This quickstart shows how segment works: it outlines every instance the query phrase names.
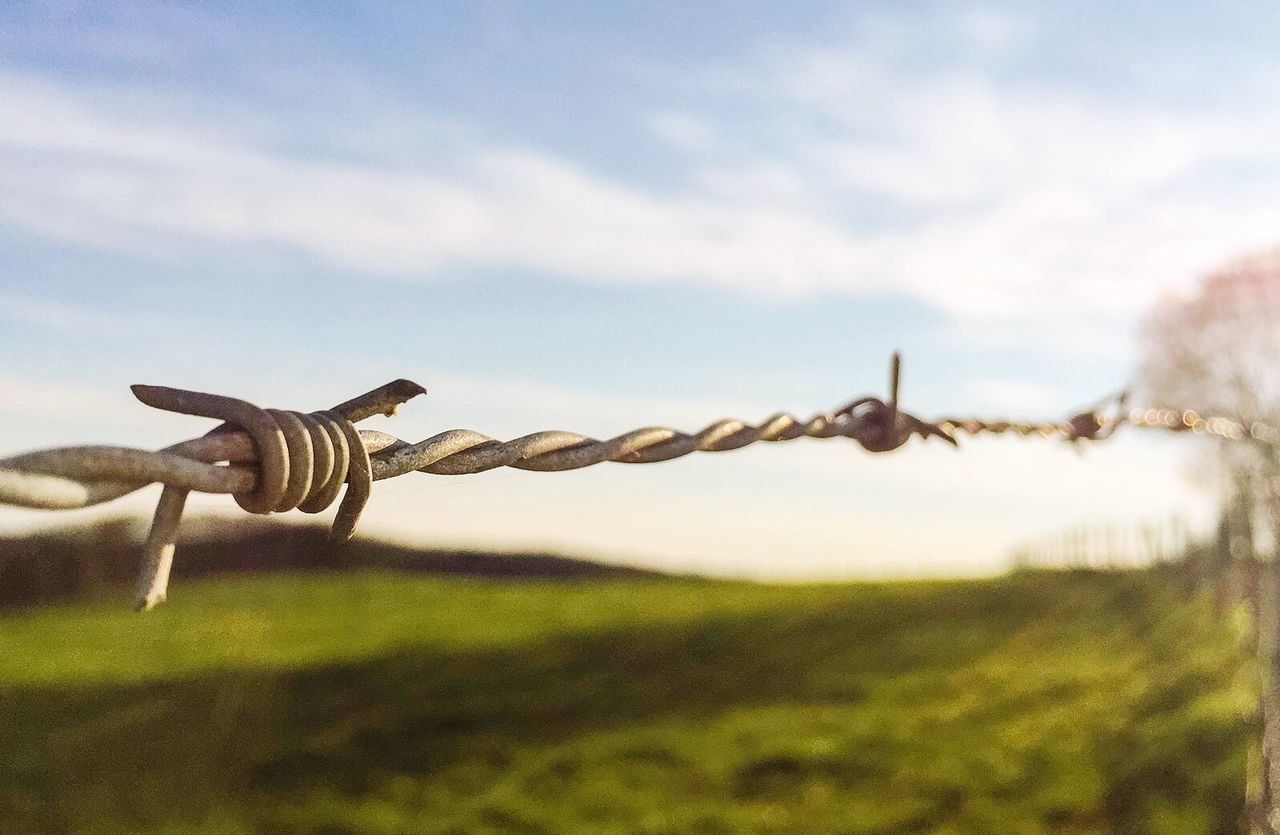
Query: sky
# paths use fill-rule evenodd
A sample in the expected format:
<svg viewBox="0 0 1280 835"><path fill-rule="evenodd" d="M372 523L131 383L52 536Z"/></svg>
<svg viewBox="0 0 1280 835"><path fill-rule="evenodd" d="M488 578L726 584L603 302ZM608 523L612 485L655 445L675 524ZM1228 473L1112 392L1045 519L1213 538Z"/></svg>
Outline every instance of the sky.
<svg viewBox="0 0 1280 835"><path fill-rule="evenodd" d="M903 407L917 413L1059 418L1130 382L1140 354L1139 322L1152 305L1235 257L1280 243L1280 8L1271 3L547 3L318 4L5 2L0 11L0 455L60 444L105 443L157 447L207 431L207 421L152 412L130 398L131 382L220 392L278 408L322 409L398 376L418 380L431 392L375 426L413 440L458 427L505 438L553 428L606 437L649 424L693 431L726 415L756 422L781 409L806 417L866 393L883 395L890 352L904 352ZM1204 528L1214 508L1179 439L1127 436L1089 450L1016 439L968 440L959 452L935 442L876 457L845 441L799 441L640 467L605 465L562 475L503 470L467 477L408 476L376 485L361 531L419 543L545 549L673 570L780 579L976 574L1002 570L1018 544L1085 523L1139 523L1183 513ZM17 529L117 512L146 513L158 487L92 511L54 515L0 508L0 527ZM203 497L191 512L238 512L228 497Z"/></svg>

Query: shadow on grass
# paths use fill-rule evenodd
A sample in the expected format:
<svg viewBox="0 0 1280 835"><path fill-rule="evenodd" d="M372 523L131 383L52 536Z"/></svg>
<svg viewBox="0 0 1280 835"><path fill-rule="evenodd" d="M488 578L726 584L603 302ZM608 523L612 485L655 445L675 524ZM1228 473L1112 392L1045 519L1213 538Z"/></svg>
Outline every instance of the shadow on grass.
<svg viewBox="0 0 1280 835"><path fill-rule="evenodd" d="M46 830L83 827L88 822L130 828L206 822L219 812L250 826L278 827L272 809L318 790L356 798L392 776L429 782L458 764L473 764L488 777L502 773L521 750L664 717L703 721L735 709L775 705L858 705L882 682L902 677L945 683L1001 649L1052 607L1043 595L1028 594L1025 584L993 585L950 594L875 597L823 606L590 634L483 652L414 650L343 664L277 672L229 671L196 679L94 689L59 688L0 692L0 813L9 825ZM727 798L773 797L814 777L849 783L889 779L886 768L868 760L807 758L768 754L741 768ZM1103 807L1113 820L1133 819L1149 794L1170 785L1182 793L1197 791L1177 740L1162 740L1165 746L1140 775L1154 784L1125 783L1120 773ZM1221 683L1209 674L1184 677L1151 711L1177 712ZM1201 756L1232 763L1243 734L1238 727L1213 727L1196 741ZM930 801L932 823L944 822L966 802L963 788L953 788ZM1235 793L1213 800L1220 818L1232 819ZM655 769L672 753L649 751ZM1033 700L1015 709L1033 711L1045 706ZM892 762L892 752L881 752L875 762Z"/></svg>

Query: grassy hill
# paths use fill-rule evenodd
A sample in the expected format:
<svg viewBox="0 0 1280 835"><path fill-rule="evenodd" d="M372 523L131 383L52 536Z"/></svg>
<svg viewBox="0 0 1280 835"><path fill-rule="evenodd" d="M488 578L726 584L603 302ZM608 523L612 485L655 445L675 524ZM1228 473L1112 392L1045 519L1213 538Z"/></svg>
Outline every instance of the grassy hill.
<svg viewBox="0 0 1280 835"><path fill-rule="evenodd" d="M1188 603L1155 574L1026 574L975 582L779 586L652 579L512 582L357 572L190 580L175 587L170 604L141 617L116 600L24 610L0 620L0 829L309 829L377 831L991 831L1235 831L1241 814L1255 691L1238 639L1200 603Z"/></svg>
<svg viewBox="0 0 1280 835"><path fill-rule="evenodd" d="M493 552L425 547L388 542L364 536L348 542L332 542L323 526L249 517L229 525L224 517L186 518L172 575L179 586L194 577L287 571L348 571L354 569L474 577L575 580L638 579L667 576L651 570L538 552ZM60 601L94 599L135 584L145 530L144 520L120 517L77 526L52 528L25 535L0 536L0 609Z"/></svg>

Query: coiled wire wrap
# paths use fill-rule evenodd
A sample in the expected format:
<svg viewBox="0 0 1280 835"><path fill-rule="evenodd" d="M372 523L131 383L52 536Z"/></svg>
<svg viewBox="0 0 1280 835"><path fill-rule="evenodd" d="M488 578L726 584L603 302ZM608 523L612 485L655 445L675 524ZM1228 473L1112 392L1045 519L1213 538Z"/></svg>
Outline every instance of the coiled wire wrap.
<svg viewBox="0 0 1280 835"><path fill-rule="evenodd" d="M307 513L318 513L334 503L345 481L348 486L331 528L330 538L343 541L351 537L371 493L372 477L368 452L352 421L339 409L305 413L263 408L235 398L163 387L135 385L132 392L144 404L167 411L225 420L224 424L205 437L228 433L238 428L248 433L258 460L257 484L250 490L232 493L239 507L251 513L285 512L296 508ZM138 580L135 607L148 610L164 600L176 542L176 532L189 490L167 483L157 507L144 552L143 567Z"/></svg>
<svg viewBox="0 0 1280 835"><path fill-rule="evenodd" d="M223 420L223 424L204 436L155 453L118 447L75 447L29 453L0 461L0 499L36 507L84 506L110 500L154 481L165 483L144 550L135 603L142 610L165 600L178 527L189 491L230 492L242 508L253 513L283 512L294 508L317 514L335 502L345 482L348 486L332 525L330 537L341 541L351 537L371 492L372 478L369 448L380 449L378 438L366 443L352 424L379 412L390 414L402 402L426 390L411 381L398 380L329 410L307 413L261 408L236 398L157 386L134 385L133 393L144 404L167 411Z"/></svg>
<svg viewBox="0 0 1280 835"><path fill-rule="evenodd" d="M249 434L258 460L258 476L253 490L232 493L236 502L245 511L261 514L299 509L307 513L319 513L331 505L337 498L344 482L349 484L330 534L335 539L349 539L371 492L372 478L368 453L352 422L342 413L330 409L309 414L264 408L234 398L162 387L141 385L132 387L136 397L145 404L166 411L225 420L211 435L242 429Z"/></svg>

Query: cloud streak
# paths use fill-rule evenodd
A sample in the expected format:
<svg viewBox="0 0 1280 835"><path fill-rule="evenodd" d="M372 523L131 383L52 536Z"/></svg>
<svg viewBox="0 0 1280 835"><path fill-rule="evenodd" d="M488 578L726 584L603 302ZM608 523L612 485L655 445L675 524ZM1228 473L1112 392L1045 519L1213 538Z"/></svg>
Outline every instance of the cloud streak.
<svg viewBox="0 0 1280 835"><path fill-rule="evenodd" d="M144 313L128 313L75 305L32 296L0 292L0 321L68 334L88 334L96 336L129 332L134 334L156 330L163 324L160 318Z"/></svg>
<svg viewBox="0 0 1280 835"><path fill-rule="evenodd" d="M390 164L292 153L211 129L121 104L146 98L135 90L107 96L31 75L0 75L0 220L31 235L161 258L197 246L271 246L339 268L388 277L424 279L476 269L511 268L605 284L692 283L763 295L909 296L964 318L997 319L1056 311L1097 314L1133 311L1228 253L1268 242L1280 225L1280 205L1273 200L1280 159L1254 115L1230 111L1209 115L1115 107L1050 89L1008 89L975 72L901 73L872 53L802 49L776 52L765 72L737 69L744 112L788 126L752 134L709 107L695 116L663 109L636 128L681 154L691 176L678 188L643 187L545 151L492 143L449 148ZM1017 39L1015 22L982 19L982 38ZM1261 176L1226 184L1211 177L1222 166L1250 169Z"/></svg>

